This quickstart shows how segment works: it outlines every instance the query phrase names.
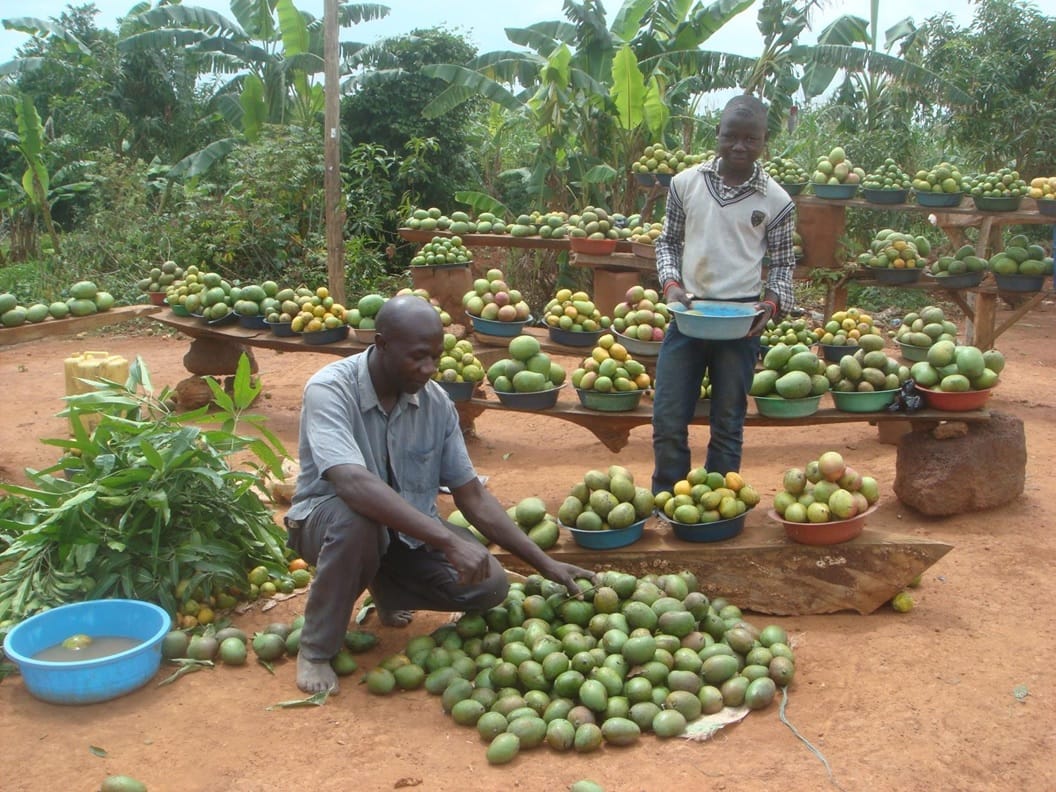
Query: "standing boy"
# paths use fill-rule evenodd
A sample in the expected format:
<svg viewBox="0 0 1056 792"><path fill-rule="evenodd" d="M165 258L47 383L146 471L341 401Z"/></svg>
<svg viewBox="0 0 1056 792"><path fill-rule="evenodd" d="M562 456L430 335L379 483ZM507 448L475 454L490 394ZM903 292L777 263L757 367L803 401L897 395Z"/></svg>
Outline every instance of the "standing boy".
<svg viewBox="0 0 1056 792"><path fill-rule="evenodd" d="M752 95L738 95L725 106L718 127L717 157L701 166L678 173L671 181L663 230L656 243L658 276L666 303L690 305L691 299L752 302L758 312L746 338L712 341L692 338L679 332L675 323L669 326L658 357L653 422L654 469L652 491L670 490L692 468L687 429L699 397L702 377L707 370L711 384L710 433L705 468L723 474L740 469L747 401L759 348L759 336L769 320L787 311L794 301L792 289L794 206L786 192L757 163L767 142L767 107ZM762 277L763 257L769 257L769 269L764 291Z"/></svg>

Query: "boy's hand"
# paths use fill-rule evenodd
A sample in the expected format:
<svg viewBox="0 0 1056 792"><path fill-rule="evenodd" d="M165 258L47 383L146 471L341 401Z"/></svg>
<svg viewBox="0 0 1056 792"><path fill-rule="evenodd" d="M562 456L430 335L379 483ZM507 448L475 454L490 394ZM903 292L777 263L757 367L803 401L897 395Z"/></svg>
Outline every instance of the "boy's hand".
<svg viewBox="0 0 1056 792"><path fill-rule="evenodd" d="M665 293L666 304L671 305L679 302L687 308L691 306L692 295L687 292L682 286L676 284L670 286Z"/></svg>
<svg viewBox="0 0 1056 792"><path fill-rule="evenodd" d="M773 303L766 301L756 303L757 313L748 332L748 336L756 336L761 335L766 328L767 324L773 317L775 312Z"/></svg>

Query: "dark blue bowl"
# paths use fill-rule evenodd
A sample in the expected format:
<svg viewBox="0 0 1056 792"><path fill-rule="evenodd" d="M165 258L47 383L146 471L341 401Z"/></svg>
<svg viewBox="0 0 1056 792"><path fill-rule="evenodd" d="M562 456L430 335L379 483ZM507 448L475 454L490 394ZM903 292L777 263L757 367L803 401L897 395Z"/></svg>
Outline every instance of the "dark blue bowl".
<svg viewBox="0 0 1056 792"><path fill-rule="evenodd" d="M741 533L743 529L747 512L736 517L704 523L690 524L676 522L664 516L665 520L670 524L676 537L684 541L695 542L715 542L729 539Z"/></svg>

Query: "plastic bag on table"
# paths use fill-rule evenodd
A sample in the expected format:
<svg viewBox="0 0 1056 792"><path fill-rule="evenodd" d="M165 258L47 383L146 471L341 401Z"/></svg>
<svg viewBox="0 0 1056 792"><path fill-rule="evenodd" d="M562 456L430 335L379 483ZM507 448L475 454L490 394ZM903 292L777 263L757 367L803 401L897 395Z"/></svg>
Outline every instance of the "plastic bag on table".
<svg viewBox="0 0 1056 792"><path fill-rule="evenodd" d="M923 405L923 399L916 387L914 379L907 379L899 388L895 398L886 408L888 412L913 412L920 409Z"/></svg>

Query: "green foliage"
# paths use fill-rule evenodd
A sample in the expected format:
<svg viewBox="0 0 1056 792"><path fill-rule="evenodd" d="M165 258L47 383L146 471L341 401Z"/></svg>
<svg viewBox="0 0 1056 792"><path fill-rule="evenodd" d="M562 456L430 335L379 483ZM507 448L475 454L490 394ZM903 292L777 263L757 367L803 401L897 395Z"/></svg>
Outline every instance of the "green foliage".
<svg viewBox="0 0 1056 792"><path fill-rule="evenodd" d="M1015 165L1028 180L1034 176L1050 174L1056 166L1056 140L1051 131L1056 125L1056 81L1053 69L1053 43L1056 39L1056 17L1043 15L1034 5L1016 0L982 0L974 6L973 22L967 29L957 26L949 15L936 16L926 22L928 63L936 72L963 86L974 99L972 106L952 109L948 118L953 137L963 146L982 173L1008 165Z"/></svg>
<svg viewBox="0 0 1056 792"><path fill-rule="evenodd" d="M285 451L259 418L245 412L261 389L251 381L249 359L242 356L231 395L214 381L208 380L219 411L211 416L203 409L177 416L167 408L168 391L152 394L149 376L141 360L134 362L128 383L95 382L93 392L66 397L74 437L43 441L64 451L59 463L42 471L27 471L31 486L0 485L0 532L9 544L0 556L0 618L20 620L43 608L86 599L124 597L154 601L174 613L177 607L176 585L187 579L187 592L244 586L246 571L259 563L284 572L284 535L257 491L265 470L279 474ZM230 462L235 454L253 459L248 471L236 469ZM101 416L97 427L89 433L84 418L93 412ZM254 434L241 434L241 425L253 426Z"/></svg>
<svg viewBox="0 0 1056 792"><path fill-rule="evenodd" d="M461 36L438 28L414 31L408 35L391 38L361 53L368 71L358 82L357 89L342 101L342 124L345 137L350 145L373 145L392 153L403 152L417 140L433 140L435 145L420 151L416 169L399 172L394 166L391 170L396 192L416 195L423 206L445 206L457 190L479 186L479 179L470 150L471 138L469 132L484 104L474 100L436 118L425 118L421 111L445 86L443 81L425 76L421 70L425 64L444 62L464 64L474 56L476 49Z"/></svg>
<svg viewBox="0 0 1056 792"><path fill-rule="evenodd" d="M934 302L934 297L924 290L889 288L873 286L857 286L851 285L848 289L848 305L854 305L865 311L876 313L887 309L896 308L904 311L918 310L923 307Z"/></svg>

